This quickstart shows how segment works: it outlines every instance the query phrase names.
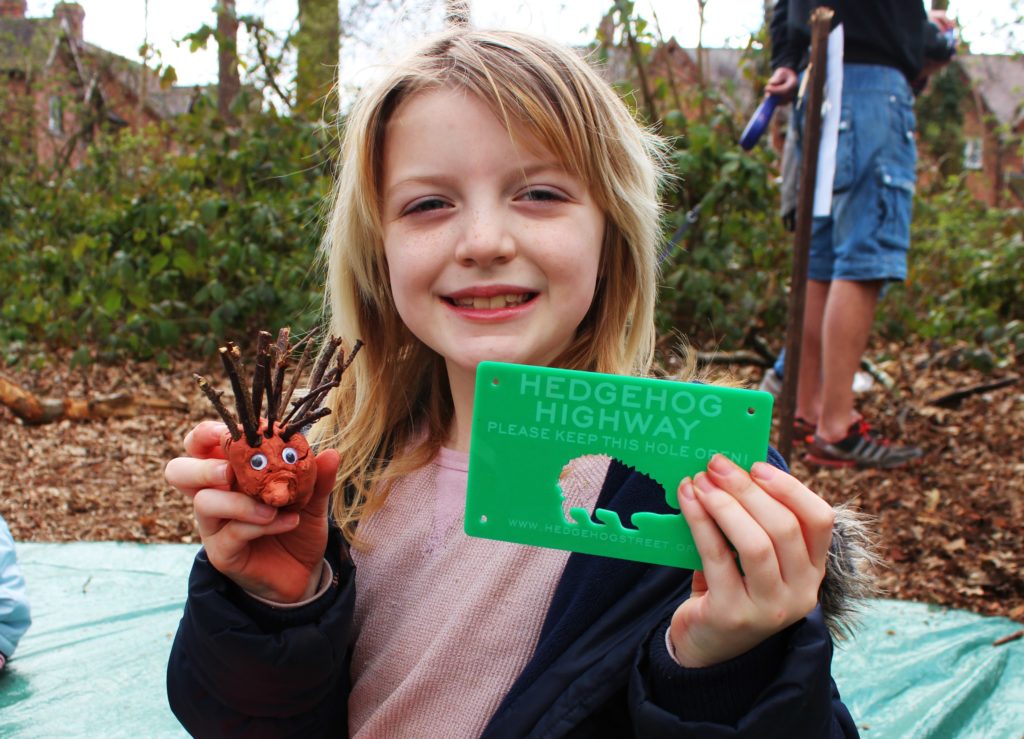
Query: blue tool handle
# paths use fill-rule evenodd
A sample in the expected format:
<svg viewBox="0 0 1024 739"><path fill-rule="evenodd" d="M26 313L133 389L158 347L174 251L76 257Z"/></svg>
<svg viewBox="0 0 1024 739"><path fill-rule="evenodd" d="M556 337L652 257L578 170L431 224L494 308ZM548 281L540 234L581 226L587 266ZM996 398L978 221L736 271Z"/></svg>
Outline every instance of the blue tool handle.
<svg viewBox="0 0 1024 739"><path fill-rule="evenodd" d="M751 150L768 126L771 118L779 102L778 96L770 95L763 100L749 121L740 138L740 146L745 150Z"/></svg>

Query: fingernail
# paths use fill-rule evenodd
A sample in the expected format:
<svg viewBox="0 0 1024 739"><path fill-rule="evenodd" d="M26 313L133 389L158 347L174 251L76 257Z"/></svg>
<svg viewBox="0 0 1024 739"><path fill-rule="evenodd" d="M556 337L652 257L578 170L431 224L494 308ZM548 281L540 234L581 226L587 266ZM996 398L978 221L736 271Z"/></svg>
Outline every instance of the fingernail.
<svg viewBox="0 0 1024 739"><path fill-rule="evenodd" d="M212 465L211 474L211 481L217 484L227 484L229 481L229 464L226 462L220 462Z"/></svg>
<svg viewBox="0 0 1024 739"><path fill-rule="evenodd" d="M778 474L779 470L773 466L764 462L759 461L754 464L751 471L752 476L763 481L768 481L775 477Z"/></svg>
<svg viewBox="0 0 1024 739"><path fill-rule="evenodd" d="M716 453L709 462L709 468L720 474L728 474L737 469L737 465L724 455L719 453Z"/></svg>
<svg viewBox="0 0 1024 739"><path fill-rule="evenodd" d="M684 477L680 484L679 491L683 497L688 500L694 500L695 498L692 481L689 477Z"/></svg>
<svg viewBox="0 0 1024 739"><path fill-rule="evenodd" d="M699 490L705 493L709 493L714 491L716 487L707 476L705 473L702 472L697 474L694 479L694 483Z"/></svg>

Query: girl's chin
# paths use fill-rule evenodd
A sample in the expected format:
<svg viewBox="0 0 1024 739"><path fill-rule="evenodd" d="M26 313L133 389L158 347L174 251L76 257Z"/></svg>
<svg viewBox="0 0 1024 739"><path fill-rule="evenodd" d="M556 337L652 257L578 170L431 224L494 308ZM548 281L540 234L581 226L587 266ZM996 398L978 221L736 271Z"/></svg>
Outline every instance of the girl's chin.
<svg viewBox="0 0 1024 739"><path fill-rule="evenodd" d="M450 371L455 370L461 374L475 376L478 366L483 362L497 362L538 366L548 366L554 357L531 355L513 351L506 352L489 352L485 354L465 356L446 360Z"/></svg>

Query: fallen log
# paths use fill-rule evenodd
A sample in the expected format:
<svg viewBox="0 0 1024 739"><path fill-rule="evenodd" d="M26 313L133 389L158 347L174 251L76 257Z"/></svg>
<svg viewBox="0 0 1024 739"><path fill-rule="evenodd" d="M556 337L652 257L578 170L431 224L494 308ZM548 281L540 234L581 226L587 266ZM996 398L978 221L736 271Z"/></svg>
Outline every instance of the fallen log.
<svg viewBox="0 0 1024 739"><path fill-rule="evenodd" d="M189 406L180 402L164 398L136 397L129 393L118 393L98 395L87 398L42 398L21 386L7 375L0 373L0 403L7 407L27 425L41 425L65 419L72 420L101 420L113 417L130 417L147 410L187 411Z"/></svg>

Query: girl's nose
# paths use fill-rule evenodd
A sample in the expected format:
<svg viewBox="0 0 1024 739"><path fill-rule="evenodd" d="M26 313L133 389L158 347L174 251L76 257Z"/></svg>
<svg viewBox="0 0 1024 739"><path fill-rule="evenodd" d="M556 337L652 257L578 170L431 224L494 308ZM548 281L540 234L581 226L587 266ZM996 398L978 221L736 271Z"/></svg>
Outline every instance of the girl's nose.
<svg viewBox="0 0 1024 739"><path fill-rule="evenodd" d="M515 239L501 214L491 213L474 213L467 219L465 228L459 238L456 247L456 258L462 265L487 267L509 261L516 253Z"/></svg>

